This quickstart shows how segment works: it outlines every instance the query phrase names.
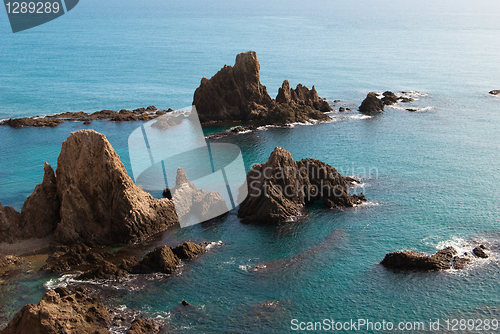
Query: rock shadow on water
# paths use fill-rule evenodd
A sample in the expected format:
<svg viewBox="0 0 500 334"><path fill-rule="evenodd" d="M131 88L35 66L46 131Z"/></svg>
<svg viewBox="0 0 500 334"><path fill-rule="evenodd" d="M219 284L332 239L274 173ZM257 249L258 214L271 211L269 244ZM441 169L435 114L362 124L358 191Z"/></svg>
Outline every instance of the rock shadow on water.
<svg viewBox="0 0 500 334"><path fill-rule="evenodd" d="M262 262L256 265L249 270L250 273L257 274L282 274L286 272L291 273L303 270L307 265L308 262L316 257L318 257L324 252L342 240L346 233L344 230L335 229L328 237L328 238L316 246L310 248L304 252L292 257L282 258L274 260Z"/></svg>

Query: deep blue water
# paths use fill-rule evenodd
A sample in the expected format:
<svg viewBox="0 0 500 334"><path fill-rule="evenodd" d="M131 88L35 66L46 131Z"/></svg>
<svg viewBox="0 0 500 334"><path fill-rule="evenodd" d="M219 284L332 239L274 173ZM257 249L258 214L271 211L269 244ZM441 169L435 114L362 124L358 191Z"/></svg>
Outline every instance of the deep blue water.
<svg viewBox="0 0 500 334"><path fill-rule="evenodd" d="M63 17L42 26L12 35L5 12L0 11L0 118L46 114L69 111L133 108L154 105L160 108L188 107L201 78L215 74L224 64L233 64L237 53L255 49L261 64L261 80L273 97L284 78L295 84L315 85L320 95L355 109L369 91L410 90L426 93L410 106L424 109L414 113L392 108L373 118L361 118L357 112L334 114L336 121L320 125L275 128L227 137L216 141L235 143L242 149L246 167L266 161L276 145L289 150L296 160L311 157L325 161L345 174L362 176L369 205L339 212L312 206L308 219L276 228L241 224L235 212L209 223L172 231L167 239L222 241L221 245L193 263L186 265L179 276L120 286L111 302L165 318L176 331L208 333L289 332L291 318L306 321L368 319L375 321L424 321L454 317L487 319L499 315L500 298L498 292L500 231L499 226L500 99L486 93L500 87L500 6L498 2L432 1L419 2L363 1L354 5L349 2L251 2L244 4L222 1L199 3L108 1L105 5L87 0ZM0 128L0 202L18 209L42 177L44 160L55 168L62 141L73 131L88 127L105 134L130 172L127 139L138 123L95 122L89 126L71 122L52 129L20 129ZM469 246L481 243L492 249L492 259L476 262L469 270L432 273L401 273L384 269L378 264L387 252L404 249L432 252L447 245ZM322 242L335 228L344 231L338 242L307 258L300 266L265 275L248 273L250 267L264 261L295 256ZM28 302L38 302L49 277L40 276L4 287L4 303L10 302L8 317ZM170 310L184 298L200 308L197 314L182 317ZM265 301L278 302L278 311L259 313L255 306Z"/></svg>

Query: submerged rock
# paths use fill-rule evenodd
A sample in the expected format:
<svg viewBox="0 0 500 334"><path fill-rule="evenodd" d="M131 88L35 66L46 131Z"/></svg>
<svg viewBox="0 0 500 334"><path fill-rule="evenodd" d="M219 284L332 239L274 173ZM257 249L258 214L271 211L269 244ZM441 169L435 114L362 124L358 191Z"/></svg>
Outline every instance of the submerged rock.
<svg viewBox="0 0 500 334"><path fill-rule="evenodd" d="M32 304L25 305L15 316L1 333L6 334L29 333L35 334L50 333L109 333L109 329L111 325L110 316L104 305L95 298L89 298L81 292L75 292L62 288L47 292L38 305Z"/></svg>
<svg viewBox="0 0 500 334"><path fill-rule="evenodd" d="M356 197L348 194L348 184L336 169L318 160L312 159L304 159L295 163L290 152L277 146L270 156L269 160L265 163L254 165L247 176L248 195L239 208L238 215L245 222L276 223L288 220L305 212L305 205L314 203L316 201L322 201L326 207L333 208L351 207L362 202Z"/></svg>
<svg viewBox="0 0 500 334"><path fill-rule="evenodd" d="M81 130L74 133L63 143L56 172L57 192L61 204L60 211L60 221L55 231L55 241L63 243L71 243L79 241L90 241L100 244L111 244L137 242L176 223L177 217L174 208L173 202L167 199L155 199L133 183L132 179L128 175L120 159L107 140L105 136L92 130Z"/></svg>
<svg viewBox="0 0 500 334"><path fill-rule="evenodd" d="M384 104L382 100L378 98L378 97L377 93L371 92L370 92L362 103L360 107L359 106L359 111L362 113L368 114L375 113L379 113L384 111Z"/></svg>

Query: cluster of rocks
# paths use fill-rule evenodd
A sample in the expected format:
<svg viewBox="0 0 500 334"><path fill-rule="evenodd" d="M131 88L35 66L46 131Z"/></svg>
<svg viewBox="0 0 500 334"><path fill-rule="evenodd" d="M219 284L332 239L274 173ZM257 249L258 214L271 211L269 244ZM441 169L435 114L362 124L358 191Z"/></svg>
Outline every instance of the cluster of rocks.
<svg viewBox="0 0 500 334"><path fill-rule="evenodd" d="M398 96L392 92L387 91L382 94L382 97L380 97L379 93L373 92L368 93L367 97L363 101L359 108L359 111L366 114L379 113L384 111L384 106L391 105L401 102L406 103L413 102L412 98L402 96Z"/></svg>
<svg viewBox="0 0 500 334"><path fill-rule="evenodd" d="M43 238L49 235L54 235L54 242L62 244L73 244L79 242L92 242L100 245L123 244L137 242L178 222L173 202L166 198L156 199L134 184L128 175L122 162L104 135L91 130L82 130L72 133L62 146L55 173L49 164L45 163L43 180L25 202L20 213L16 212L13 208L0 206L0 242L14 242L22 239Z"/></svg>
<svg viewBox="0 0 500 334"><path fill-rule="evenodd" d="M83 243L79 243L72 246L61 245L56 247L54 252L50 255L42 269L48 271L55 273L59 273L71 270L72 267L76 266L92 264L96 264L108 257L113 256L109 252L106 247L92 247Z"/></svg>
<svg viewBox="0 0 500 334"><path fill-rule="evenodd" d="M262 125L271 124L279 125L306 121L311 119L324 120L330 117L322 112L332 111L328 102L319 97L314 87L310 90L306 87L299 84L296 89L290 88L289 82L285 80L275 100L270 97L265 86L260 83L260 64L254 51L237 54L234 66L226 65L211 78L202 78L200 86L195 90L193 103L196 107L201 123L236 121L241 122L257 122Z"/></svg>
<svg viewBox="0 0 500 334"><path fill-rule="evenodd" d="M314 159L305 159L295 162L291 153L280 147L276 147L270 156L269 160L265 163L254 165L247 176L248 196L241 204L237 215L242 218L244 222L275 223L289 220L294 217L301 215L305 212L305 205L320 201L328 208L339 208L352 207L366 200L364 195L349 195L348 188L353 185L339 174L337 170L329 165Z"/></svg>
<svg viewBox="0 0 500 334"><path fill-rule="evenodd" d="M154 106L148 106L150 107L131 110L123 109L119 111L107 110L103 110L92 113L78 112L67 112L43 117L39 116L19 118L11 118L0 122L0 125L6 125L14 128L31 127L55 127L66 121L80 121L89 124L95 120L107 120L119 122L124 121L148 121L163 115L174 110L170 109L166 111L160 110Z"/></svg>
<svg viewBox="0 0 500 334"><path fill-rule="evenodd" d="M59 287L46 293L38 304L28 304L23 307L0 333L5 334L30 333L34 334L51 333L98 333L106 334L110 333L110 329L113 324L111 316L105 305L96 298L91 298L86 295L84 288L79 288L71 289ZM133 334L145 333L154 334L160 332L160 326L149 318L137 318L131 323L129 328L126 333Z"/></svg>
<svg viewBox="0 0 500 334"><path fill-rule="evenodd" d="M77 277L77 279L82 280L104 279L113 280L132 274L148 274L157 273L172 274L177 268L182 260L193 260L201 254L205 252L205 248L203 244L196 244L192 242L186 242L174 248L163 245L157 247L146 255L140 261L134 256L127 259L123 259L119 266L105 260L100 261L97 265Z"/></svg>
<svg viewBox="0 0 500 334"><path fill-rule="evenodd" d="M401 251L388 253L382 261L381 264L390 268L405 270L440 270L453 268L454 269L463 269L472 261L472 256L467 252L459 256L457 250L453 247L448 247L439 251L433 255L429 255L424 253L408 251ZM472 250L473 256L480 258L489 258L485 251L486 247L484 245L480 245Z"/></svg>

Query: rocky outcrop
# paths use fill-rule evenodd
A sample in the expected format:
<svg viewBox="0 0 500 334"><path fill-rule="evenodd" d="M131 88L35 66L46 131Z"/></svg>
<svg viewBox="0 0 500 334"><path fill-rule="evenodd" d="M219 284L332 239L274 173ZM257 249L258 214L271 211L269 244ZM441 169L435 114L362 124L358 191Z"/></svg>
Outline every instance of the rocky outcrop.
<svg viewBox="0 0 500 334"><path fill-rule="evenodd" d="M126 275L127 272L119 268L115 265L107 261L104 260L100 262L90 270L82 274L77 277L78 280L89 280L98 279L115 280Z"/></svg>
<svg viewBox="0 0 500 334"><path fill-rule="evenodd" d="M104 135L91 130L82 130L72 133L63 144L58 160L56 175L46 162L43 181L26 200L20 214L10 207L0 207L0 242L13 242L20 239L43 238L53 233L57 243L68 244L80 242L94 243L102 245L137 242L178 222L173 202L168 199L155 199L133 183L120 159Z"/></svg>
<svg viewBox="0 0 500 334"><path fill-rule="evenodd" d="M392 105L398 103L398 102L400 98L390 91L387 91L383 93L382 101L384 104L385 105Z"/></svg>
<svg viewBox="0 0 500 334"><path fill-rule="evenodd" d="M147 318L138 318L133 321L130 328L127 332L127 334L155 334L160 332L160 327L153 319Z"/></svg>
<svg viewBox="0 0 500 334"><path fill-rule="evenodd" d="M174 272L177 267L180 263L179 258L177 258L170 247L164 246L159 246L145 256L143 260L139 262L138 266L135 266L132 270L133 273L149 274L157 272L158 273L163 273L170 274Z"/></svg>
<svg viewBox="0 0 500 334"><path fill-rule="evenodd" d="M489 92L489 94L494 95L500 95L500 90L493 90Z"/></svg>
<svg viewBox="0 0 500 334"><path fill-rule="evenodd" d="M205 248L202 246L188 241L172 249L173 253L180 259L185 260L191 260L195 258L201 254L205 252Z"/></svg>
<svg viewBox="0 0 500 334"><path fill-rule="evenodd" d="M314 87L310 90L306 87L299 84L296 89L290 88L289 82L285 80L275 100L271 99L265 86L260 83L260 65L255 51L249 51L237 55L234 67L226 65L210 79L203 78L200 85L195 92L193 103L196 107L201 123L220 121L258 121L260 125L273 124L287 124L297 122L304 122L311 119L321 120L330 118L320 112L332 111L329 103L319 97Z"/></svg>
<svg viewBox="0 0 500 334"><path fill-rule="evenodd" d="M56 173L57 193L61 204L60 209L60 221L55 230L55 241L62 243L72 243L80 241L89 241L101 244L129 243L139 241L176 223L177 219L172 201L165 199L155 199L133 183L120 159L107 140L105 136L92 130L81 130L73 133L63 144L58 160L58 165Z"/></svg>
<svg viewBox="0 0 500 334"><path fill-rule="evenodd" d="M189 181L186 174L182 168L178 168L176 179L176 186L170 189L172 199L175 205L175 209L182 225L183 220L187 220L190 215L193 215L201 222L217 217L229 211L223 198L218 192L201 189L198 189L193 182Z"/></svg>
<svg viewBox="0 0 500 334"><path fill-rule="evenodd" d="M3 207L0 202L0 242L6 242L11 243L21 238L22 238L21 219L21 215L13 208L9 206Z"/></svg>
<svg viewBox="0 0 500 334"><path fill-rule="evenodd" d="M44 169L44 175L42 183L36 186L33 193L27 199L22 207L21 214L24 227L23 229L25 238L44 238L54 232L60 219L59 215L60 203L57 193L56 179L55 174L51 166L45 162Z"/></svg>
<svg viewBox="0 0 500 334"><path fill-rule="evenodd" d="M63 288L58 288L46 293L38 305L32 304L25 305L15 316L4 330L0 332L2 334L6 334L29 333L33 334L56 333L109 333L109 329L111 325L110 316L104 305L95 298L90 298L78 291L74 292Z"/></svg>
<svg viewBox="0 0 500 334"><path fill-rule="evenodd" d="M370 92L364 100L358 110L362 113L368 114L375 113L379 113L384 111L384 104L382 100L378 98L378 97L377 93L371 92Z"/></svg>
<svg viewBox="0 0 500 334"><path fill-rule="evenodd" d="M486 255L485 249L487 248L483 245L481 245L473 249L473 254L478 257L481 258L487 258L489 257L487 253Z"/></svg>
<svg viewBox="0 0 500 334"><path fill-rule="evenodd" d="M272 102L265 86L260 83L260 64L254 51L245 52L237 55L234 67L226 65L210 79L202 78L200 86L195 90L193 103L196 107L201 122L216 121L241 120L249 120L261 118L261 114L265 111L267 106Z"/></svg>
<svg viewBox="0 0 500 334"><path fill-rule="evenodd" d="M95 264L111 256L107 249L103 247L92 248L84 244L80 243L72 246L59 246L55 249L54 253L50 255L46 261L46 265L41 269L55 273L59 273L71 270L72 267L82 265Z"/></svg>
<svg viewBox="0 0 500 334"><path fill-rule="evenodd" d="M239 208L238 215L245 222L276 223L288 220L305 212L305 205L313 203L318 200L323 202L326 207L333 208L351 207L362 202L364 196L353 196L348 193L349 185L336 169L318 160L312 159L304 159L295 163L290 152L277 146L270 156L269 160L265 163L254 165L247 176L248 195Z"/></svg>
<svg viewBox="0 0 500 334"><path fill-rule="evenodd" d="M119 122L126 121L146 121L151 120L173 110L171 109L166 111L160 110L153 106L150 106L146 108L139 108L132 111L130 110L123 109L118 112L111 110L103 110L92 113L78 112L68 112L46 116L40 116L17 118L13 118L1 121L0 125L10 126L14 128L33 127L55 127L67 121L75 121L84 122L84 124L91 124L92 121L97 120L107 120Z"/></svg>
<svg viewBox="0 0 500 334"><path fill-rule="evenodd" d="M453 247L448 247L431 256L421 253L408 251L388 253L382 261L381 264L387 267L406 270L410 269L417 270L432 270L451 269L453 259L457 252Z"/></svg>
<svg viewBox="0 0 500 334"><path fill-rule="evenodd" d="M383 260L381 264L387 267L404 270L438 270L454 268L455 269L465 269L469 263L471 263L473 258L472 254L479 258L489 258L485 251L486 247L484 245L480 245L472 250L472 252L466 252L461 255L457 255L457 250L451 246L439 251L433 255L430 255L423 253L407 251L388 253Z"/></svg>
<svg viewBox="0 0 500 334"><path fill-rule="evenodd" d="M326 100L320 98L314 86L310 90L306 87L300 84L297 85L296 89L290 88L289 81L285 79L281 88L279 88L277 97L276 98L276 102L279 104L287 104L294 103L299 105L303 105L311 107L322 112L327 112L332 110L331 106L330 106Z"/></svg>

